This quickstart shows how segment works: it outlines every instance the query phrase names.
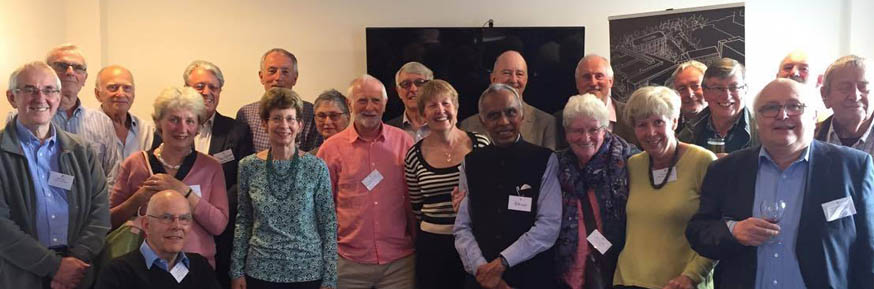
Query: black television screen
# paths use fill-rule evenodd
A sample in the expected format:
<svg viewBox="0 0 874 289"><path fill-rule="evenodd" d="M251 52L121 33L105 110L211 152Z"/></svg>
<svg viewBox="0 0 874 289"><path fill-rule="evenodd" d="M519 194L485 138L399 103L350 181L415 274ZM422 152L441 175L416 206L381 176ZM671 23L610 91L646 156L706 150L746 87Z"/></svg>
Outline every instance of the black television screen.
<svg viewBox="0 0 874 289"><path fill-rule="evenodd" d="M576 63L584 54L585 27L452 27L448 28L366 28L367 73L383 81L386 86L389 98L384 120L389 120L402 114L404 109L395 89L395 73L405 62L416 61L421 62L432 70L435 78L448 81L459 92L459 122L477 112L477 101L480 94L487 88L495 58L505 50L517 50L524 56L528 66L528 83L523 97L526 102L549 113L560 110L571 95L577 94L573 76Z"/></svg>

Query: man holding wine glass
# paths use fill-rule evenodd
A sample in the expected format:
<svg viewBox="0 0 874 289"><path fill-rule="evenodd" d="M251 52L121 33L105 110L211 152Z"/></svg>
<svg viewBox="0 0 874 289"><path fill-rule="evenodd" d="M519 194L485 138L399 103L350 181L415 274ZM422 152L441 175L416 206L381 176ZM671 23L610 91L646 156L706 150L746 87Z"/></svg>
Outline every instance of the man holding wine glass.
<svg viewBox="0 0 874 289"><path fill-rule="evenodd" d="M812 94L801 85L791 80L778 79L769 83L759 94L754 103L760 146L740 150L713 163L702 182L700 207L687 226L686 235L692 248L701 255L720 262L715 271L716 288L874 288L874 236L871 231L874 226L874 199L874 165L869 154L813 140L816 117Z"/></svg>

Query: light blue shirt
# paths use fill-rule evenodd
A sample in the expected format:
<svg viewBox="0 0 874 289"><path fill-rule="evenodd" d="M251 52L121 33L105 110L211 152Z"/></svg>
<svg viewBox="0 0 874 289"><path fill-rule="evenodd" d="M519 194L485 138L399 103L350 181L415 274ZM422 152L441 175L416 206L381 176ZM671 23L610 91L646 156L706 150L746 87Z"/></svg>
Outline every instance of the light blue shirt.
<svg viewBox="0 0 874 289"><path fill-rule="evenodd" d="M163 270L169 272L171 271L166 260L161 259L148 244L147 241L143 241L140 247L140 251L144 258L145 264L147 269L150 269L154 265ZM190 269L189 260L183 252L179 252L175 266L183 266Z"/></svg>
<svg viewBox="0 0 874 289"><path fill-rule="evenodd" d="M554 153L549 157L545 172L541 178L540 193L537 202L537 212L534 225L518 239L499 254L507 260L510 267L529 260L538 254L552 247L557 239L562 214L560 185L558 179L558 160ZM455 238L455 246L465 269L469 274L476 275L477 268L492 260L485 260L473 234L467 196L466 194L460 205L453 230ZM459 186L460 191L469 192L463 162L460 167Z"/></svg>
<svg viewBox="0 0 874 289"><path fill-rule="evenodd" d="M755 199L753 213L753 217L762 217L761 202L775 202L782 199L786 204L785 210L778 224L781 228L779 234L773 241L760 245L757 249L756 289L777 288L786 288L801 289L805 288L796 254L796 244L805 190L808 168L811 156L811 145L786 169L781 171L763 146L759 154L759 168L757 174L755 188Z"/></svg>
<svg viewBox="0 0 874 289"><path fill-rule="evenodd" d="M58 159L60 146L57 142L55 127L50 125L49 138L42 142L29 130L24 127L19 120L15 118L17 135L20 141L22 150L27 160L29 172L33 180L36 205L36 222L37 236L41 244L47 247L54 247L67 245L67 237L69 214L66 190L49 185L49 177L51 172L60 172Z"/></svg>
<svg viewBox="0 0 874 289"><path fill-rule="evenodd" d="M51 121L55 126L66 131L79 136L83 142L88 144L93 149L106 176L107 188L112 188L115 181L116 170L122 159L121 151L116 144L117 138L111 119L102 111L87 108L81 105L81 101L77 100L76 108L71 116L67 118L67 113L59 108Z"/></svg>

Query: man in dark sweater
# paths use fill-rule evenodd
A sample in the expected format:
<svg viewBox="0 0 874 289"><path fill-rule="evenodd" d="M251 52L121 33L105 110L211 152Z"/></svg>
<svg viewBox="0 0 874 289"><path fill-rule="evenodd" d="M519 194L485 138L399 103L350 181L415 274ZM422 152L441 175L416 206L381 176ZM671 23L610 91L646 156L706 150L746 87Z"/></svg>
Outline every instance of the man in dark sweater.
<svg viewBox="0 0 874 289"><path fill-rule="evenodd" d="M147 216L143 221L143 227L146 234L145 240L139 249L115 259L106 267L102 271L96 285L95 289L125 288L123 289L150 288L220 288L215 275L207 260L198 254L181 252L185 241L185 236L190 230L193 219L189 203L181 193L171 190L155 193L148 203Z"/></svg>
<svg viewBox="0 0 874 289"><path fill-rule="evenodd" d="M492 84L481 96L479 102L479 118L493 140L491 145L468 154L462 166L458 191L469 192L461 203L454 227L455 246L466 270L470 275L464 288L553 288L552 247L557 237L560 223L561 199L557 175L558 162L551 150L529 143L522 139L519 128L524 116L520 97L513 87L504 84Z"/></svg>

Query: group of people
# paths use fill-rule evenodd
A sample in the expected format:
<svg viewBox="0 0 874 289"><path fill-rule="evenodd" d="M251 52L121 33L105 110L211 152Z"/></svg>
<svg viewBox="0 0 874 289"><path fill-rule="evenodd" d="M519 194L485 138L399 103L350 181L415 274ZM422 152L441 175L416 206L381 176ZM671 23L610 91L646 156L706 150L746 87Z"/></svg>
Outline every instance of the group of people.
<svg viewBox="0 0 874 289"><path fill-rule="evenodd" d="M776 79L765 85L748 108L745 67L733 59L716 59L707 66L695 59L678 65L665 86L640 87L622 103L611 93L614 72L608 59L591 53L579 60L574 75L579 95L571 96L563 110L547 113L525 103L528 67L521 52L508 50L496 57L489 85L478 98L478 114L458 122L459 95L450 83L439 79L421 62L408 62L397 71L394 88L404 105L403 115L383 123L388 97L386 85L368 74L351 81L348 91L326 90L310 104L292 90L298 78L297 57L282 48L271 49L262 56L258 76L265 89L260 99L239 109L235 120L216 112L225 78L217 65L198 59L183 71L183 86L166 88L155 99L151 120L129 113L136 94L132 73L121 65L106 66L97 73L95 92L101 108L85 109L78 97L89 71L79 48L68 44L51 50L45 62L30 62L12 72L6 96L14 110L0 134L0 235L0 288L594 288L874 288L874 182L872 124L874 106L869 108L867 60L850 54L829 65L821 80L821 102L835 113L820 123L806 54L794 51L781 62Z"/></svg>

